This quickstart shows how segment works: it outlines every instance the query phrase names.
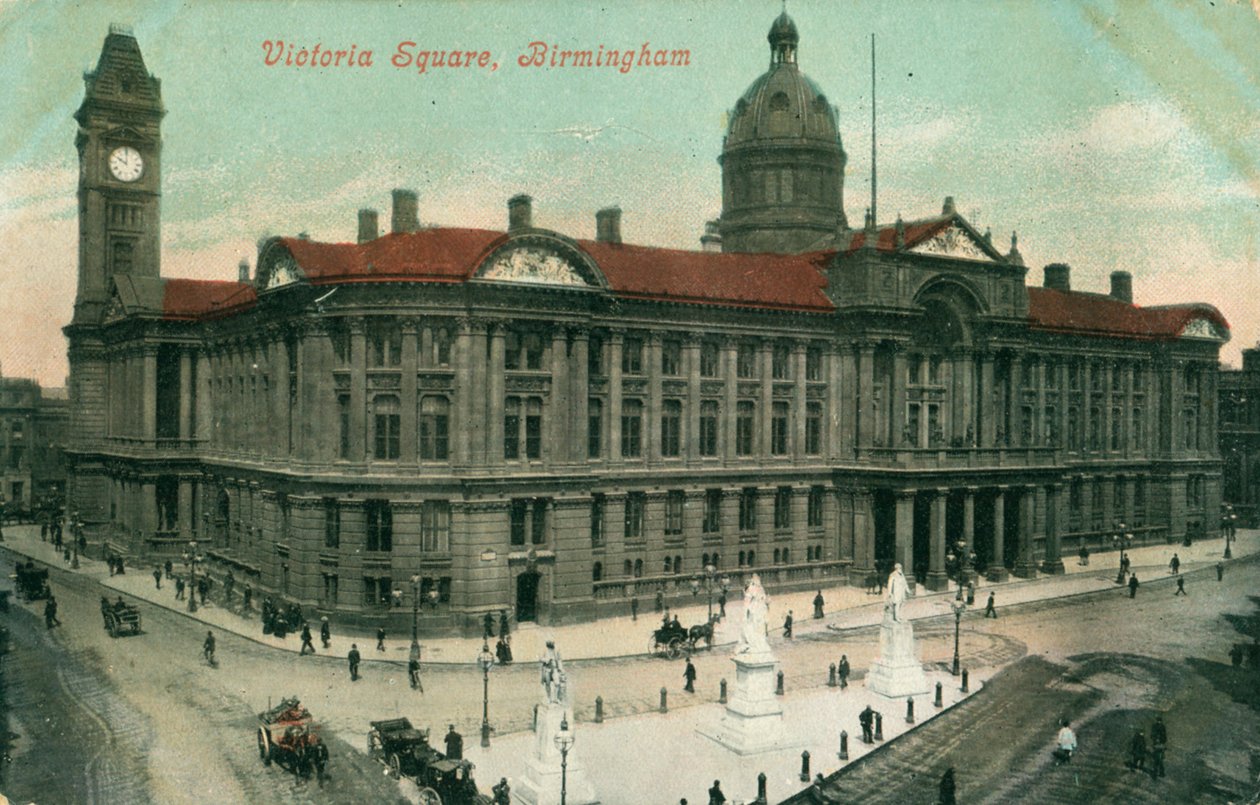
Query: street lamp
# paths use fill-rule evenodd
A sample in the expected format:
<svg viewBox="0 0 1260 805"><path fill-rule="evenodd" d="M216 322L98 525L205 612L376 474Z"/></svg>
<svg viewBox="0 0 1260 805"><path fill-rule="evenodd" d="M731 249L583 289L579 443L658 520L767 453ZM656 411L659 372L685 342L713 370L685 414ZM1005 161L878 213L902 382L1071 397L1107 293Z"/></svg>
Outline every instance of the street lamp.
<svg viewBox="0 0 1260 805"><path fill-rule="evenodd" d="M196 612L197 608L195 597L197 591L196 580L197 565L203 561L203 557L197 554L197 550L198 544L196 540L191 540L188 545L188 551L184 553L182 558L189 568L190 579L189 584L188 607L188 612Z"/></svg>
<svg viewBox="0 0 1260 805"><path fill-rule="evenodd" d="M566 805L567 787L567 756L575 741L575 737L569 727L566 714L562 718L559 730L554 738L554 744L561 753L562 761L561 765L562 769L560 805Z"/></svg>
<svg viewBox="0 0 1260 805"><path fill-rule="evenodd" d="M1116 583L1123 584L1124 580L1124 564L1125 552L1131 545L1133 538L1133 534L1125 532L1125 524L1121 522L1116 525L1116 532L1112 538L1113 543L1116 547L1119 553L1119 568Z"/></svg>
<svg viewBox="0 0 1260 805"><path fill-rule="evenodd" d="M1228 559L1232 559L1231 542L1235 532L1237 516L1233 511L1232 505L1226 504L1226 513L1224 518L1225 546L1223 558Z"/></svg>
<svg viewBox="0 0 1260 805"><path fill-rule="evenodd" d="M483 646L476 660L483 671L483 720L481 726L481 744L482 748L490 746L490 726L488 720L488 683L489 673L494 664L495 658L489 649L487 640L483 638Z"/></svg>
<svg viewBox="0 0 1260 805"><path fill-rule="evenodd" d="M410 659L419 659L420 647L418 640L418 615L420 595L420 582L421 580L419 575L412 575L411 582L413 586L413 608L412 637L410 649Z"/></svg>
<svg viewBox="0 0 1260 805"><path fill-rule="evenodd" d="M955 634L953 660L951 673L955 676L959 675L960 667L959 644L960 621L963 613L967 607L966 602L961 598L957 598L950 604L955 616Z"/></svg>
<svg viewBox="0 0 1260 805"><path fill-rule="evenodd" d="M730 584L730 578L724 575L719 580L717 567L711 563L704 566L702 577L692 578L690 583L694 595L698 594L703 578L703 584L706 591L708 612L708 622L713 623L713 590L719 586L724 591L728 589Z"/></svg>
<svg viewBox="0 0 1260 805"><path fill-rule="evenodd" d="M956 563L956 576L958 587L956 599L962 600L964 596L964 591L975 556L974 552L967 552L967 544L965 540L957 540L954 546L946 555L947 563L952 565Z"/></svg>
<svg viewBox="0 0 1260 805"><path fill-rule="evenodd" d="M77 511L72 526L72 538L74 544L71 569L79 569L79 551L84 541L83 535L84 523L77 519Z"/></svg>

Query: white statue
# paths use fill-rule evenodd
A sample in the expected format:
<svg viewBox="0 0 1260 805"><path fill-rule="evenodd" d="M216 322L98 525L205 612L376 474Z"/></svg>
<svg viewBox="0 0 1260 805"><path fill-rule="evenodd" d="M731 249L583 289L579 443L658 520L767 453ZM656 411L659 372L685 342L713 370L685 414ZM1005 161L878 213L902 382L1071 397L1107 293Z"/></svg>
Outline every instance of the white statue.
<svg viewBox="0 0 1260 805"><path fill-rule="evenodd" d="M540 663L540 681L544 689L545 701L552 703L561 702L565 686L565 676L561 659L553 641L546 641L546 652Z"/></svg>
<svg viewBox="0 0 1260 805"><path fill-rule="evenodd" d="M770 648L767 639L767 625L766 621L769 605L768 598L762 586L758 575L754 574L744 592L744 621L736 654L749 653L769 652Z"/></svg>
<svg viewBox="0 0 1260 805"><path fill-rule="evenodd" d="M898 622L902 621L901 610L908 593L908 585L902 570L902 564L896 563L888 579L888 593L885 608L886 612L890 612L893 620Z"/></svg>

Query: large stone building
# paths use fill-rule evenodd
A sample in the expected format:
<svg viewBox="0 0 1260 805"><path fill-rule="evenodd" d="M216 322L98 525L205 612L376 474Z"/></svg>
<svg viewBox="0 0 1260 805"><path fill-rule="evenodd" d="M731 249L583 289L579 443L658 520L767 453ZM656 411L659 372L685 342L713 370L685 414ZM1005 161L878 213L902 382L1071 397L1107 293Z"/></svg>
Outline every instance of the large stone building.
<svg viewBox="0 0 1260 805"><path fill-rule="evenodd" d="M1260 346L1242 350L1243 367L1236 370L1223 370L1219 377L1220 411L1220 450L1224 463L1224 501L1231 506L1235 525L1260 526Z"/></svg>
<svg viewBox="0 0 1260 805"><path fill-rule="evenodd" d="M0 502L13 507L16 512L29 511L45 502L54 503L59 501L64 490L66 477L64 458L69 418L68 399L63 388L43 388L32 379L0 377Z"/></svg>
<svg viewBox="0 0 1260 805"><path fill-rule="evenodd" d="M1214 522L1222 490L1215 413L1216 360L1228 326L1210 305L1135 306L1128 273L1114 272L1109 296L1071 290L1067 265L1046 266L1043 287L1030 287L1015 243L1003 253L957 213L951 200L929 218L850 229L842 208L843 155L834 108L797 66L797 29L784 14L771 29L771 67L735 105L722 155L723 214L704 239L722 250L684 251L625 244L617 208L597 212L593 241L534 226L529 196L509 199L506 232L419 225L417 195L394 190L390 233L380 235L375 211L360 211L357 242L321 243L301 237L275 237L261 245L254 278L215 282L161 278L158 265L160 94L130 34L111 31L79 112L81 263L75 318L69 328L74 424L72 493L93 541L132 555L179 554L195 536L219 570L341 618L409 618L415 601L427 628L470 627L484 612L513 607L519 620L553 620L627 611L629 599L692 597L691 581L709 565L737 584L755 569L776 590L867 579L899 560L929 589L948 585L954 549L994 576L1062 571L1062 552L1109 545L1121 529L1139 540L1180 540Z"/></svg>

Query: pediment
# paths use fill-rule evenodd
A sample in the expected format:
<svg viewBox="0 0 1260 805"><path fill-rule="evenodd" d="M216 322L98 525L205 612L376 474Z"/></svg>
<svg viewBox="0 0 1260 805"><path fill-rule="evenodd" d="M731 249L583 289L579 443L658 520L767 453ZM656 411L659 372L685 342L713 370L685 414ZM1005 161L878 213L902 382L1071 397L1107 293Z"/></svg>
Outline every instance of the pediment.
<svg viewBox="0 0 1260 805"><path fill-rule="evenodd" d="M256 280L258 289L262 291L270 290L306 281L305 275L292 253L279 242L274 242L265 248L259 262Z"/></svg>
<svg viewBox="0 0 1260 805"><path fill-rule="evenodd" d="M1002 262L1001 257L987 244L968 227L955 220L944 229L910 248L909 253L921 254L958 259L992 262Z"/></svg>
<svg viewBox="0 0 1260 805"><path fill-rule="evenodd" d="M551 248L548 243L510 243L494 253L485 261L476 276L483 281L574 287L599 287L599 283L589 266L575 255L565 254L558 249Z"/></svg>
<svg viewBox="0 0 1260 805"><path fill-rule="evenodd" d="M1218 325L1206 318L1196 318L1187 323L1180 333L1181 338L1216 341L1223 342L1228 341L1228 335Z"/></svg>

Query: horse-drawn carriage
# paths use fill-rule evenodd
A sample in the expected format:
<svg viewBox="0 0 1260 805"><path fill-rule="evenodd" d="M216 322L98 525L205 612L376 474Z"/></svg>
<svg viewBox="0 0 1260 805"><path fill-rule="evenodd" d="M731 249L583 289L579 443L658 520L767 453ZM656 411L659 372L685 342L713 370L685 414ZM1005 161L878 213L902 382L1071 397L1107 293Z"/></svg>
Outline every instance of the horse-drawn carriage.
<svg viewBox="0 0 1260 805"><path fill-rule="evenodd" d="M100 605L105 629L111 637L115 638L126 631L133 635L141 633L141 615L139 609L135 605L127 603L120 596L113 604L106 598L102 596Z"/></svg>
<svg viewBox="0 0 1260 805"><path fill-rule="evenodd" d="M371 729L368 736L368 754L384 764L395 779L406 777L415 782L420 789L419 800L424 805L488 805L493 801L479 792L472 774L473 764L466 760L448 759L428 743L429 731L415 729L406 717L370 722Z"/></svg>
<svg viewBox="0 0 1260 805"><path fill-rule="evenodd" d="M44 568L36 568L32 560L25 563L17 565L13 576L19 597L26 601L44 600L51 597L51 593L48 583L48 570Z"/></svg>
<svg viewBox="0 0 1260 805"><path fill-rule="evenodd" d="M686 651L694 651L698 642L703 640L707 648L712 648L714 633L714 624L720 619L714 614L707 623L695 625L689 628L679 625L677 618L664 622L660 628L654 630L651 640L650 654L665 654L671 659L677 659Z"/></svg>
<svg viewBox="0 0 1260 805"><path fill-rule="evenodd" d="M319 762L321 740L314 731L310 713L295 697L282 700L278 705L258 715L257 742L261 761L268 766L274 762L297 775L308 776L312 764Z"/></svg>

